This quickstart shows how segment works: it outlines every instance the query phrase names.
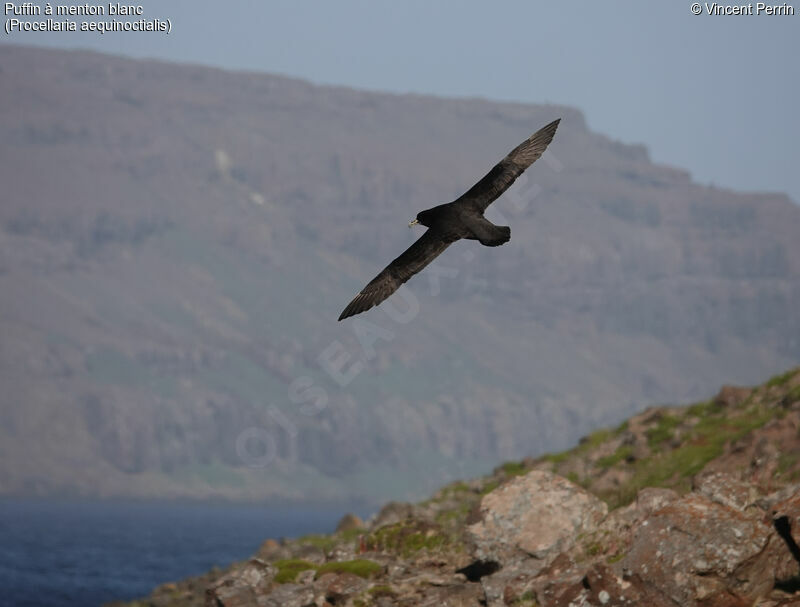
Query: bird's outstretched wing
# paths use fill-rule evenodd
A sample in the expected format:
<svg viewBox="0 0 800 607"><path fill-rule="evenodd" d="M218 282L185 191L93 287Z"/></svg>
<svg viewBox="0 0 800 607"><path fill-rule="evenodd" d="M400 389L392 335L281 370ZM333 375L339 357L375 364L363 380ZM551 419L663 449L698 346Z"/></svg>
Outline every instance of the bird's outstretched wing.
<svg viewBox="0 0 800 607"><path fill-rule="evenodd" d="M540 157L552 140L560 121L557 119L536 132L528 139L515 148L468 191L454 202L471 206L482 212L507 189L511 186L516 179L534 162Z"/></svg>
<svg viewBox="0 0 800 607"><path fill-rule="evenodd" d="M339 321L367 310L379 304L387 298L412 276L420 271L445 250L455 239L445 237L435 229L428 229L426 232L370 282L365 287L347 306L339 317Z"/></svg>

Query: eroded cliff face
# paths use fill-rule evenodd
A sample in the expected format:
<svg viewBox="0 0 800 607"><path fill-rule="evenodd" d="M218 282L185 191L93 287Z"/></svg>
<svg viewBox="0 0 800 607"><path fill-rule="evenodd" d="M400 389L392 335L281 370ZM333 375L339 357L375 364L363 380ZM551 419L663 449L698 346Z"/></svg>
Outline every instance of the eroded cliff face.
<svg viewBox="0 0 800 607"><path fill-rule="evenodd" d="M787 606L800 604L800 438L800 367L755 388L725 388L712 400L685 407L661 407L633 417L618 428L591 434L571 451L502 465L487 477L447 485L423 503L390 503L366 524L351 515L344 518L336 534L283 541L267 540L252 560L203 577L158 587L141 605L268 606L525 606L556 607L618 605L679 606Z"/></svg>
<svg viewBox="0 0 800 607"><path fill-rule="evenodd" d="M564 448L592 429L619 421L647 404L703 399L725 382L754 383L800 359L800 208L781 195L743 194L695 184L684 171L651 163L643 146L624 145L589 130L577 109L383 94L317 86L282 77L1 45L0 161L0 493L260 499L269 496L311 500L359 497L380 501L426 495L449 480L488 472L496 462ZM512 227L512 240L501 248L476 250L477 243L457 243L408 285L420 305L414 317L401 323L379 308L358 319L373 324L368 339L359 341L355 322L335 323L340 310L358 289L416 237L405 225L421 209L456 198L522 139L557 116L563 119L549 153L490 208L489 218ZM237 447L253 428L273 457L269 465L254 470Z"/></svg>

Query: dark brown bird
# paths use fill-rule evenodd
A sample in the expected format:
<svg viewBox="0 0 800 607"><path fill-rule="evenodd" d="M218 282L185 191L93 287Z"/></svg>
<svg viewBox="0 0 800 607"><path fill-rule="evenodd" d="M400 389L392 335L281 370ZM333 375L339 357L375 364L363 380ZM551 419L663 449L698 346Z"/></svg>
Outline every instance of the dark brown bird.
<svg viewBox="0 0 800 607"><path fill-rule="evenodd" d="M424 234L371 281L347 306L339 317L339 321L367 310L385 300L410 278L420 271L454 242L462 238L476 240L486 246L499 246L510 240L510 228L506 226L495 226L484 217L485 210L534 162L540 157L552 140L561 120L557 119L541 129L515 148L470 189L455 201L421 211L409 225L421 224L429 228Z"/></svg>

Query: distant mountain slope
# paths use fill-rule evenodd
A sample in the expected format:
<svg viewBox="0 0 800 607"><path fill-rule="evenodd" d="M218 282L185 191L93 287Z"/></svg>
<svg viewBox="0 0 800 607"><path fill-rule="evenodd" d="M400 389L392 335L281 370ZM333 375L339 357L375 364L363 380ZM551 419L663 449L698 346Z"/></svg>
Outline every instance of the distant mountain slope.
<svg viewBox="0 0 800 607"><path fill-rule="evenodd" d="M288 78L105 56L0 45L0 184L0 383L0 493L166 496L332 499L353 495L373 499L424 494L449 479L488 470L496 461L560 448L601 424L614 423L644 404L704 398L721 382L751 383L800 359L800 208L779 194L742 194L695 184L685 171L652 164L642 146L621 144L589 130L580 112L570 108L382 94L316 86ZM335 322L351 295L416 237L405 225L420 209L457 197L524 137L556 117L563 118L550 152L492 208L489 218L512 226L512 241L502 248L478 250L475 243L458 243L408 285L420 308L403 319L404 299L399 296L355 322ZM421 487L417 469L428 471Z"/></svg>

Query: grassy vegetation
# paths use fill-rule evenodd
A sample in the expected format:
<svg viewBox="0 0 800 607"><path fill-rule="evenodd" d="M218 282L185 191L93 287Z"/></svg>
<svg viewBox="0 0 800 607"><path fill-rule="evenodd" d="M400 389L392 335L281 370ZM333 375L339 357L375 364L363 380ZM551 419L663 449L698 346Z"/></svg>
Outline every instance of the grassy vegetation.
<svg viewBox="0 0 800 607"><path fill-rule="evenodd" d="M693 411L704 415L695 425L687 427L683 443L674 449L662 449L647 457L633 463L633 476L628 483L615 492L601 496L613 507L629 503L640 489L647 487L670 487L680 491L689 490L691 477L701 471L706 464L723 453L726 444L761 426L774 417L774 412L751 405L735 416L726 416L724 410L717 410L707 406ZM687 420L678 417L664 416L648 434L648 441L652 447L661 446L677 426Z"/></svg>
<svg viewBox="0 0 800 607"><path fill-rule="evenodd" d="M797 369L793 369L785 373L774 376L766 382L766 387L770 387L781 386L788 382L797 372Z"/></svg>
<svg viewBox="0 0 800 607"><path fill-rule="evenodd" d="M495 490L500 484L500 480L490 480L483 486L480 492L481 496L485 495Z"/></svg>
<svg viewBox="0 0 800 607"><path fill-rule="evenodd" d="M333 562L328 562L322 565L317 568L317 578L326 573L348 573L356 575L363 578L373 577L382 571L382 566L376 562L365 559L355 559L350 561Z"/></svg>
<svg viewBox="0 0 800 607"><path fill-rule="evenodd" d="M704 418L712 414L719 413L722 409L714 399L710 400L694 404L687 409L687 414L694 417Z"/></svg>
<svg viewBox="0 0 800 607"><path fill-rule="evenodd" d="M599 458L596 463L600 468L608 468L613 466L626 459L633 456L633 448L628 445L622 445L611 455Z"/></svg>
<svg viewBox="0 0 800 607"><path fill-rule="evenodd" d="M613 435L611 430L607 429L600 429L581 439L578 449L585 450L593 449L601 445L610 439Z"/></svg>
<svg viewBox="0 0 800 607"><path fill-rule="evenodd" d="M756 390L743 402L733 407L727 407L713 399L661 413L651 420L645 434L649 451L633 460L633 446L619 444L619 436L629 428L627 422L612 430L600 430L582 439L579 445L568 451L542 456L539 461L551 463L554 471L596 493L613 508L629 503L643 487L668 487L680 491L690 490L691 477L698 473L712 460L722 455L727 444L762 426L769 421L786 414L785 410L766 403L764 390ZM626 462L624 470L628 476L623 478L621 487L613 490L599 491L593 488L596 472L614 467ZM800 386L787 387L787 383L798 373L794 371L777 376L768 382L766 386L784 386L786 393L780 401L784 406L800 399ZM579 466L590 465L585 478L581 478L573 466L606 442L615 439L618 445L612 454L600 457L593 462L582 461ZM794 456L785 453L780 466L780 474L785 478L790 474L793 478L800 475L794 464ZM670 444L676 437L681 437L677 444ZM774 395L768 399L774 401Z"/></svg>
<svg viewBox="0 0 800 607"><path fill-rule="evenodd" d="M457 481L445 487L446 493L450 495L457 495L463 493L467 493L471 491L470 487L465 482L461 481Z"/></svg>
<svg viewBox="0 0 800 607"><path fill-rule="evenodd" d="M456 507L438 512L436 516L436 522L443 526L452 524L457 525L463 522L466 518L474 503L472 500L468 501L465 500L457 505Z"/></svg>
<svg viewBox="0 0 800 607"><path fill-rule="evenodd" d="M538 607L539 603L537 602L536 597L534 592L529 590L525 592L519 597L513 601L512 605L516 607Z"/></svg>
<svg viewBox="0 0 800 607"><path fill-rule="evenodd" d="M566 451L554 454L547 454L541 457L544 460L550 462L556 465L561 463L566 460L573 455L573 450L568 450L570 451Z"/></svg>
<svg viewBox="0 0 800 607"><path fill-rule="evenodd" d="M647 431L648 443L652 449L657 447L673 438L675 429L680 424L680 420L676 417L668 414L664 414L660 418L655 426Z"/></svg>
<svg viewBox="0 0 800 607"><path fill-rule="evenodd" d="M620 553L610 556L605 560L609 564L613 564L621 560L625 557L625 552L620 552Z"/></svg>
<svg viewBox="0 0 800 607"><path fill-rule="evenodd" d="M333 548L337 543L336 535L325 535L311 534L300 537L297 541L301 544L311 545L327 552Z"/></svg>
<svg viewBox="0 0 800 607"><path fill-rule="evenodd" d="M307 561L299 559L285 559L274 562L274 564L278 571L275 577L275 582L280 584L293 582L298 574L303 571L311 569L317 569L316 565Z"/></svg>
<svg viewBox="0 0 800 607"><path fill-rule="evenodd" d="M350 573L364 578L368 578L378 574L382 569L381 565L372 561L364 559L357 559L349 561L331 562L319 565L300 559L285 559L274 562L274 565L278 571L274 579L279 584L294 582L300 572L308 570L316 570L316 578L326 573Z"/></svg>
<svg viewBox="0 0 800 607"><path fill-rule="evenodd" d="M439 526L418 521L402 522L382 527L370 534L367 539L367 545L372 548L388 551L406 557L423 550L432 551L455 547L456 542Z"/></svg>
<svg viewBox="0 0 800 607"><path fill-rule="evenodd" d="M521 475L527 472L526 466L521 462L516 462L510 461L501 465L501 469L506 475L511 476L516 476Z"/></svg>

